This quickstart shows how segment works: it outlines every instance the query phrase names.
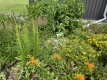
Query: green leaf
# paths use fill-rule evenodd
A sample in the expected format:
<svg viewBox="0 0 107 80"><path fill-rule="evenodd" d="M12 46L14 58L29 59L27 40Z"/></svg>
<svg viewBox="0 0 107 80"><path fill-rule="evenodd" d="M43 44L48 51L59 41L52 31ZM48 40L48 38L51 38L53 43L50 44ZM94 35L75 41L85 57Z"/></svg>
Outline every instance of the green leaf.
<svg viewBox="0 0 107 80"><path fill-rule="evenodd" d="M91 77L91 80L95 80L94 77Z"/></svg>

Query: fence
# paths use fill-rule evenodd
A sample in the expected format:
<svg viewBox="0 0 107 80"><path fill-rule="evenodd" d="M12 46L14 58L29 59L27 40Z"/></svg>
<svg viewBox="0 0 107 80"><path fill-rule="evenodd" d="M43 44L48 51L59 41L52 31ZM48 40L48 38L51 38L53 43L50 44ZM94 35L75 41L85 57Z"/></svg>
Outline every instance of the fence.
<svg viewBox="0 0 107 80"><path fill-rule="evenodd" d="M86 7L85 6L85 11L83 15L83 19L88 19L95 20L103 18L103 14L105 9L106 3L107 5L107 0L84 0L84 3Z"/></svg>

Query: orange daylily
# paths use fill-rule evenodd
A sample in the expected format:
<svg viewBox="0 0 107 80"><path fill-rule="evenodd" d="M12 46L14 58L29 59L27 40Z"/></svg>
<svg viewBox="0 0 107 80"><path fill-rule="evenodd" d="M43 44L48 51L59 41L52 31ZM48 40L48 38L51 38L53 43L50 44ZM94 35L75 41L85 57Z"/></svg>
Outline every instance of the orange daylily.
<svg viewBox="0 0 107 80"><path fill-rule="evenodd" d="M30 59L30 61L25 64L27 65L31 64L31 63L36 65L39 66L39 62L36 60L35 60L34 56L27 55Z"/></svg>
<svg viewBox="0 0 107 80"><path fill-rule="evenodd" d="M31 59L32 64L36 63L35 62L34 58L32 61Z"/></svg>
<svg viewBox="0 0 107 80"><path fill-rule="evenodd" d="M39 62L36 60L32 59L31 61L33 65L34 64L38 66L39 66Z"/></svg>
<svg viewBox="0 0 107 80"><path fill-rule="evenodd" d="M80 80L85 80L85 78L83 74L80 76Z"/></svg>
<svg viewBox="0 0 107 80"><path fill-rule="evenodd" d="M38 66L39 66L39 63L36 59L34 63L34 64Z"/></svg>
<svg viewBox="0 0 107 80"><path fill-rule="evenodd" d="M76 74L76 78L79 79L81 75L80 74Z"/></svg>
<svg viewBox="0 0 107 80"><path fill-rule="evenodd" d="M87 63L88 68L90 71L93 67L94 69L94 64L92 63Z"/></svg>
<svg viewBox="0 0 107 80"><path fill-rule="evenodd" d="M76 74L76 78L79 80L85 80L85 78L83 74Z"/></svg>
<svg viewBox="0 0 107 80"><path fill-rule="evenodd" d="M59 54L54 54L54 58L60 60L61 59Z"/></svg>

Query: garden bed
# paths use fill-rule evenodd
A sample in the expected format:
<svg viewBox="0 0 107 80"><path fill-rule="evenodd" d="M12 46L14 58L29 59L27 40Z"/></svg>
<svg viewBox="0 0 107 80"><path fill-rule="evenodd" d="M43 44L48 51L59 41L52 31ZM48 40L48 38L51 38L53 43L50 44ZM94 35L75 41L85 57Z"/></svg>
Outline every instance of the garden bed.
<svg viewBox="0 0 107 80"><path fill-rule="evenodd" d="M27 7L28 9L29 14L25 15L26 14L21 14L17 16L14 14L9 15L1 14L0 16L1 18L0 23L5 23L3 24L5 25L1 24L0 29L0 78L2 80L106 80L107 78L107 28L105 23L104 25L96 24L92 25L88 28L82 28L82 27L84 23L76 21L77 19L81 18L81 14L83 11L83 7L81 2L75 3L75 0L70 1L72 2L66 1L65 0L64 4L59 4L56 2L46 3L38 2L33 5ZM75 5L79 6L81 7L74 7ZM72 7L73 13L71 10Z"/></svg>

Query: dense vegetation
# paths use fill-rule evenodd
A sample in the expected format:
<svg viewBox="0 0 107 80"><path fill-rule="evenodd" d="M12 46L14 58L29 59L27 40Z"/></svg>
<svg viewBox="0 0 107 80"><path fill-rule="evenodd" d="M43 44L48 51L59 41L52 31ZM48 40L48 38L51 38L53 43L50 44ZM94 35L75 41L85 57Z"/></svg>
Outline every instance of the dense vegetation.
<svg viewBox="0 0 107 80"><path fill-rule="evenodd" d="M0 69L0 79L3 80L57 80L106 80L107 78L107 28L107 24L100 24L92 25L88 28L82 28L82 27L84 23L81 22L82 14L84 10L84 6L82 1L80 0L65 0L61 3L51 0L50 3L44 2L45 1L41 2L35 1L34 5L27 6L28 12L28 14L22 13L24 14L17 14L13 12L12 13L8 12L1 12L0 15Z"/></svg>

